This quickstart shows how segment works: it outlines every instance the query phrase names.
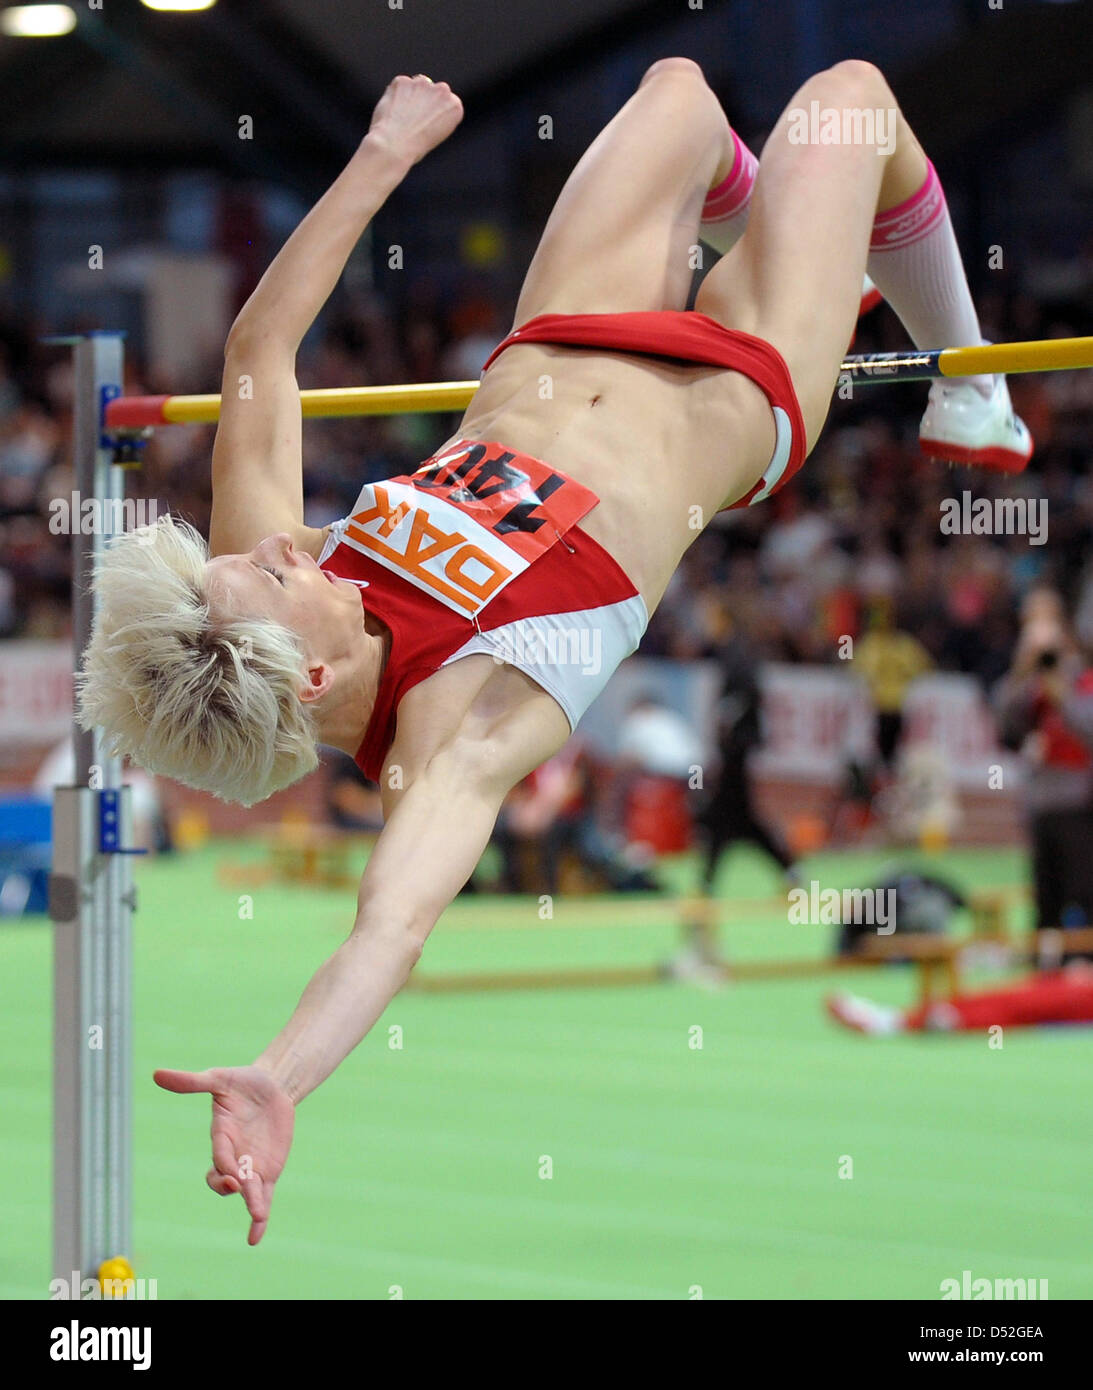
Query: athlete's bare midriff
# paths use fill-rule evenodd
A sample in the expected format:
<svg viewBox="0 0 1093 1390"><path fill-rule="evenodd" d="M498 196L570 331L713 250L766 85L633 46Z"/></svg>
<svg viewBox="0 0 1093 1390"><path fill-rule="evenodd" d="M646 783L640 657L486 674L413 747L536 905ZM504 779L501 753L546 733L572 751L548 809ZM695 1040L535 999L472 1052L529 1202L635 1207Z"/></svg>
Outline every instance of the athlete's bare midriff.
<svg viewBox="0 0 1093 1390"><path fill-rule="evenodd" d="M489 369L455 437L498 442L547 462L594 490L600 503L580 521L581 528L609 552L639 591L652 614L683 554L724 503L746 493L761 475L773 452L776 434L768 400L754 382L732 370L672 363L627 354L521 343L506 350ZM570 730L559 705L527 676L478 655L442 668L415 687L400 704L397 735L387 760L410 770L423 765L456 729L485 729L522 708L536 709L553 752L563 745ZM389 811L399 797L395 792L384 794ZM511 752L516 766L522 751Z"/></svg>
<svg viewBox="0 0 1093 1390"><path fill-rule="evenodd" d="M769 404L763 392L743 374L721 368L679 364L627 354L527 343L510 346L488 370L455 437L494 441L543 460L591 488L601 500L580 526L618 561L653 612L684 552L723 504L745 493L760 477L774 450L775 430Z"/></svg>

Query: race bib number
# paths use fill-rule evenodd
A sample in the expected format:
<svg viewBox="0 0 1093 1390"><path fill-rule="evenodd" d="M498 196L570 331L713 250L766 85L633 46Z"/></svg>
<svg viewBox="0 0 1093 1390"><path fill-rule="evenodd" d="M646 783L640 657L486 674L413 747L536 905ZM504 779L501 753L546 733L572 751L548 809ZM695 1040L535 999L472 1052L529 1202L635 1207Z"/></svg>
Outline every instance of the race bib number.
<svg viewBox="0 0 1093 1390"><path fill-rule="evenodd" d="M593 508L599 500L591 490L539 460L507 450L498 444L463 441L425 462L414 474L365 486L342 535L343 542L359 550L470 619Z"/></svg>

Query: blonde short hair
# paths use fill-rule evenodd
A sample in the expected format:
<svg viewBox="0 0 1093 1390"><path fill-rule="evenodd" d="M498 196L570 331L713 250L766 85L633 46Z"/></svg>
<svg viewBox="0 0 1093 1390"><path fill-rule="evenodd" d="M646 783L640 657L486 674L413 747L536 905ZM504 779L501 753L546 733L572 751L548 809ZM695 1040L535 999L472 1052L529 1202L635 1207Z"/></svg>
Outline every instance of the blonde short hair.
<svg viewBox="0 0 1093 1390"><path fill-rule="evenodd" d="M98 561L93 582L98 604L92 633L77 680L77 714L82 727L102 726L108 751L182 783L248 807L298 780L318 766L316 723L298 694L304 677L304 649L292 630L267 618L212 618L206 587L207 544L191 525L166 516L152 525L121 534L106 547Z"/></svg>

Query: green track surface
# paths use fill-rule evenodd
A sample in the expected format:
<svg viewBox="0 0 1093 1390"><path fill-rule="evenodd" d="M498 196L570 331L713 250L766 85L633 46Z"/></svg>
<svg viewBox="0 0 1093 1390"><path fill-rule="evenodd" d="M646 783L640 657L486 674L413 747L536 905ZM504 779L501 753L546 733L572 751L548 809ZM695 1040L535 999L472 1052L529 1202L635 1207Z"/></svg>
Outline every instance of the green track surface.
<svg viewBox="0 0 1093 1390"><path fill-rule="evenodd" d="M903 967L708 991L690 985L453 995L404 994L341 1069L300 1107L295 1142L262 1246L248 1249L242 1201L216 1198L207 1188L209 1099L162 1093L150 1080L156 1065L193 1069L250 1062L286 1021L308 977L350 928L355 894L267 886L254 890L254 920L239 920L239 891L217 874L222 862L261 858L257 846L221 846L138 864L135 973L135 1267L166 1298L388 1298L394 1285L408 1298L687 1299L698 1285L706 1298L936 1298L946 1277L1048 1279L1052 1300L1093 1297L1093 1215L1088 1194L1093 1115L1088 1101L1093 1032L1083 1029L1008 1030L1000 1050L978 1035L865 1038L836 1029L822 1011L823 994L843 987L891 1002L911 1002L914 980ZM0 1013L0 1169L3 1193L1 1297L44 1297L50 1275L50 934L44 918L0 926L4 1007ZM670 956L677 940L672 909L558 902L554 922L540 922L535 900L462 897L431 938L419 971L655 962ZM823 955L832 929L789 925L766 863L739 850L722 872L726 949L739 959ZM952 852L917 861L970 888L1020 882L1025 866L1017 852ZM826 887L869 883L886 854L817 855L805 869ZM683 887L692 869L685 860L665 872ZM388 1046L390 1025L403 1029L403 1049ZM839 1178L843 1155L853 1160L853 1178Z"/></svg>

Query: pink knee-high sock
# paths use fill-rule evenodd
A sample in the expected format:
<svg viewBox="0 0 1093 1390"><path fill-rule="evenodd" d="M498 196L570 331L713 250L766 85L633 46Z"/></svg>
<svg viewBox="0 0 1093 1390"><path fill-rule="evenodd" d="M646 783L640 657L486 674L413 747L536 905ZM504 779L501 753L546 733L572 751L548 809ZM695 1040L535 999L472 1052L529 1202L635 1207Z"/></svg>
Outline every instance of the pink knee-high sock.
<svg viewBox="0 0 1093 1390"><path fill-rule="evenodd" d="M733 165L727 177L707 193L702 213L701 224L701 237L723 255L733 248L746 228L749 207L759 161L733 130L732 135L735 153Z"/></svg>
<svg viewBox="0 0 1093 1390"><path fill-rule="evenodd" d="M919 190L898 206L878 214L874 224L867 264L868 273L905 327L917 348L932 348L978 345L983 340L941 184L932 163L928 161L927 179ZM988 396L994 387L992 376L966 377Z"/></svg>

